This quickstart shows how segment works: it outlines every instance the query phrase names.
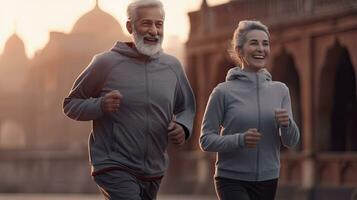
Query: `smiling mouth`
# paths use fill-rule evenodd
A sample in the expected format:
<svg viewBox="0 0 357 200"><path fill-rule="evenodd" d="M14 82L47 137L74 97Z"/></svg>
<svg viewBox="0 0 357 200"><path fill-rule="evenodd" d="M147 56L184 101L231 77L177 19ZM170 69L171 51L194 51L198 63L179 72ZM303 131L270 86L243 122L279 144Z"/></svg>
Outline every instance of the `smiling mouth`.
<svg viewBox="0 0 357 200"><path fill-rule="evenodd" d="M144 42L148 44L157 44L159 40L158 38L152 37L144 37Z"/></svg>
<svg viewBox="0 0 357 200"><path fill-rule="evenodd" d="M265 56L261 55L256 55L252 57L255 59L265 59Z"/></svg>

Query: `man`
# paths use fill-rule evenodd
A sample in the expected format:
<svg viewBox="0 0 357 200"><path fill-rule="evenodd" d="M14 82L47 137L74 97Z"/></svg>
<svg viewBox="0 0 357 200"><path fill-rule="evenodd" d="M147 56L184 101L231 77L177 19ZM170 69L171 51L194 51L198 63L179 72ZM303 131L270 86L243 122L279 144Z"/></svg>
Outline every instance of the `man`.
<svg viewBox="0 0 357 200"><path fill-rule="evenodd" d="M76 81L69 95L64 101L64 111L67 116L73 119L82 121L93 120L93 130L90 135L89 144L90 161L95 182L107 199L143 200L156 198L160 183L168 164L166 149L169 142L178 145L183 145L190 136L191 132L195 109L194 97L190 86L179 61L175 58L162 52L161 46L163 38L164 10L161 2L157 0L136 0L127 7L128 20L125 27L133 37L133 43L127 43L117 42L111 51L96 55L92 61Z"/></svg>

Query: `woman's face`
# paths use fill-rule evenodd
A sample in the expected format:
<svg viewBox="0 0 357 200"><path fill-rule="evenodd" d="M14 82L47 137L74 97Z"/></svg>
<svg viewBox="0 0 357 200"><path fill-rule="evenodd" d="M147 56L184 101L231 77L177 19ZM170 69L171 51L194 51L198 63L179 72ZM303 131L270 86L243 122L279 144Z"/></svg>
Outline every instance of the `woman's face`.
<svg viewBox="0 0 357 200"><path fill-rule="evenodd" d="M243 66L244 70L250 71L254 71L255 72L261 69L266 67L269 58L270 52L269 38L267 34L263 31L259 30L253 30L249 32L248 32L246 36L246 40L244 44L242 49L238 49L238 54L241 58L243 63Z"/></svg>

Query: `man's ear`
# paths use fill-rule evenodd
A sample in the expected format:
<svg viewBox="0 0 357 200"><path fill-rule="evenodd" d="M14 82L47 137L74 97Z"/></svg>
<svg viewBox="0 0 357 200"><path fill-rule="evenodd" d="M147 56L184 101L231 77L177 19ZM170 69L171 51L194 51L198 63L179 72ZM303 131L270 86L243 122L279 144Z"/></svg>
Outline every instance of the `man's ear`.
<svg viewBox="0 0 357 200"><path fill-rule="evenodd" d="M133 30L132 29L132 22L131 21L127 21L126 23L126 27L129 33L132 34Z"/></svg>

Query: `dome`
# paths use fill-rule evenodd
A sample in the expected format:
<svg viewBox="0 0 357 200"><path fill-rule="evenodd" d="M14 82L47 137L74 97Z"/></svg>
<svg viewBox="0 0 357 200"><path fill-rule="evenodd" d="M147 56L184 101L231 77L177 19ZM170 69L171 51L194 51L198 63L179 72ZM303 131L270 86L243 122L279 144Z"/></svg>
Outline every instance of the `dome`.
<svg viewBox="0 0 357 200"><path fill-rule="evenodd" d="M10 55L14 53L19 54L19 53L23 53L24 55L25 50L25 46L23 42L19 36L15 33L7 40L7 41L4 47L4 54L10 54Z"/></svg>
<svg viewBox="0 0 357 200"><path fill-rule="evenodd" d="M100 9L97 3L94 9L93 9L78 19L73 28L71 33L73 34L92 35L104 35L102 34L108 35L106 34L112 35L121 36L125 37L123 33L122 29L119 23L114 17Z"/></svg>

